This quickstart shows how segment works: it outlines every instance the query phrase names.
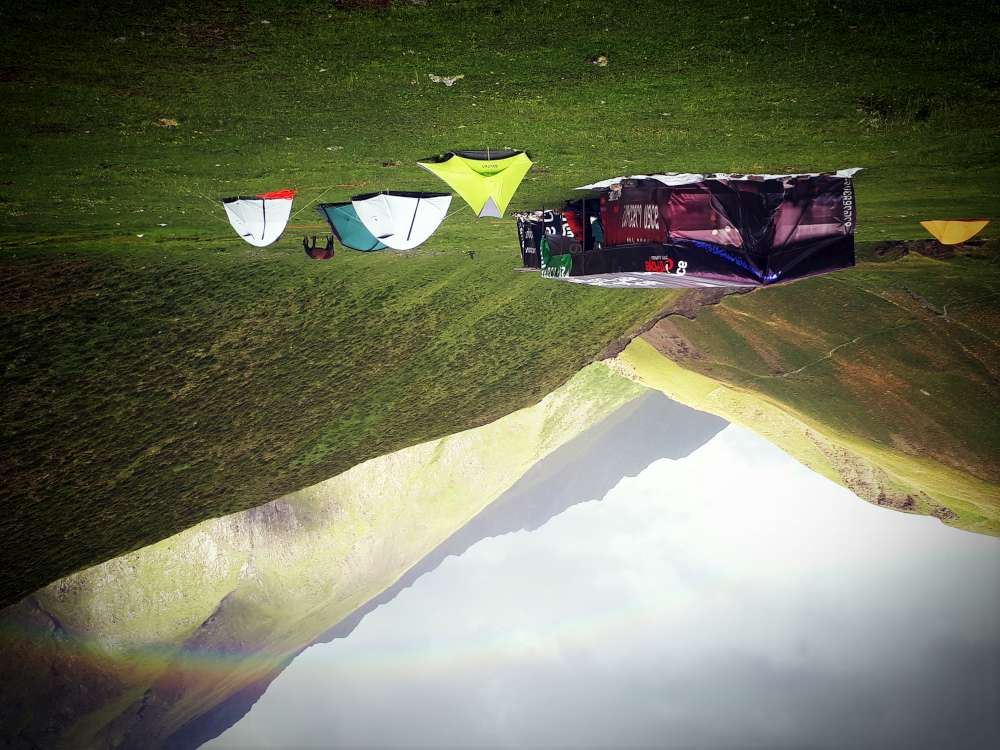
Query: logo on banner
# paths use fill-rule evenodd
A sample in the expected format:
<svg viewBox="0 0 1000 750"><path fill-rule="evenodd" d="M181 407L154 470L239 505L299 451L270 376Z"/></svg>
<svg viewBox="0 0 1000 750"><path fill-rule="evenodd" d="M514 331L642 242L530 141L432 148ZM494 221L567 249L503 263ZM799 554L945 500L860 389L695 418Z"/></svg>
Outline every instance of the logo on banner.
<svg viewBox="0 0 1000 750"><path fill-rule="evenodd" d="M845 226L849 232L854 232L854 201L852 180L848 177L844 182L844 187L842 195L843 207L843 214Z"/></svg>
<svg viewBox="0 0 1000 750"><path fill-rule="evenodd" d="M668 256L652 256L645 261L645 271L670 274L680 276L686 275L687 261L682 261L676 262Z"/></svg>
<svg viewBox="0 0 1000 750"><path fill-rule="evenodd" d="M654 203L631 203L622 205L620 225L624 229L636 229L659 230L660 226L658 205Z"/></svg>
<svg viewBox="0 0 1000 750"><path fill-rule="evenodd" d="M546 278L564 278L570 276L572 268L572 256L568 254L551 256L544 259L541 275Z"/></svg>

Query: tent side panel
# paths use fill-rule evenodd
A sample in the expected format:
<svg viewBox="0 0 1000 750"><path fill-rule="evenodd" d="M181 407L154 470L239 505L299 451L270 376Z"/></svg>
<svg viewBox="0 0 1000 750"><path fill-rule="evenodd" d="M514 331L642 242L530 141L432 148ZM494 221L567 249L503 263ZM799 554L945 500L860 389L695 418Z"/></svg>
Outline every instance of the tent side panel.
<svg viewBox="0 0 1000 750"><path fill-rule="evenodd" d="M261 246L267 246L272 244L280 238L290 218L293 201L291 198L282 198L278 199L262 199L262 212L265 218L264 225L263 237Z"/></svg>
<svg viewBox="0 0 1000 750"><path fill-rule="evenodd" d="M544 224L540 221L533 221L525 217L518 216L517 221L517 227L523 268L540 268L540 256L539 251L541 239L544 235Z"/></svg>
<svg viewBox="0 0 1000 750"><path fill-rule="evenodd" d="M573 236L565 217L561 212L550 210L543 210L527 213L515 214L517 221L519 243L521 247L522 264L526 267L541 268L541 242L546 237L569 237Z"/></svg>
<svg viewBox="0 0 1000 750"><path fill-rule="evenodd" d="M603 274L647 272L674 275L681 277L689 275L721 282L728 282L741 285L761 283L743 264L747 263L741 257L731 255L723 248L699 242L666 244L650 243L588 251L573 255L572 276Z"/></svg>
<svg viewBox="0 0 1000 750"><path fill-rule="evenodd" d="M856 205L852 178L827 175L787 181L781 204L773 211L766 283L772 283L849 267L855 265L854 238L856 227Z"/></svg>
<svg viewBox="0 0 1000 750"><path fill-rule="evenodd" d="M921 221L920 224L942 244L948 245L953 244L959 244L972 238L989 224L989 220L935 220Z"/></svg>
<svg viewBox="0 0 1000 750"><path fill-rule="evenodd" d="M373 194L352 198L352 204L359 218L369 232L388 247L399 250L412 249L427 240L437 229L445 217L451 200L451 194L428 193L392 192L381 194Z"/></svg>
<svg viewBox="0 0 1000 750"><path fill-rule="evenodd" d="M352 204L348 203L322 204L318 210L326 219L330 225L333 233L344 246L356 250L365 252L385 249L386 246L371 234L360 220Z"/></svg>
<svg viewBox="0 0 1000 750"><path fill-rule="evenodd" d="M824 273L854 266L855 262L854 234L848 234L811 240L797 245L791 245L772 251L768 257L769 273L763 283L775 283Z"/></svg>
<svg viewBox="0 0 1000 750"><path fill-rule="evenodd" d="M417 162L419 166L430 172L447 184L453 190L479 215L490 195L489 185L482 176L471 170L464 161L458 158L453 158L441 163L428 162Z"/></svg>
<svg viewBox="0 0 1000 750"><path fill-rule="evenodd" d="M660 185L644 185L622 189L619 194L604 193L601 198L601 220L607 252L621 252L632 247L645 248L639 254L627 252L630 266L644 253L652 261L684 262L687 273L704 274L711 277L760 283L766 274L766 256L760 242L766 220L759 196L745 195L722 186L705 184L673 188ZM660 270L646 267L644 258L641 267L623 267L622 271Z"/></svg>
<svg viewBox="0 0 1000 750"><path fill-rule="evenodd" d="M494 196L500 215L504 213L521 183L533 164L526 154L521 153L511 158L503 170L496 177L497 183Z"/></svg>

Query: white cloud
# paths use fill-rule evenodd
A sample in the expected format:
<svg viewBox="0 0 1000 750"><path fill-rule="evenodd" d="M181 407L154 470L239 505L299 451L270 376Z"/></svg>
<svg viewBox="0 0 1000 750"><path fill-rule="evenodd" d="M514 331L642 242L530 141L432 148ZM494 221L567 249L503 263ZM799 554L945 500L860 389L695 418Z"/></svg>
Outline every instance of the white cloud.
<svg viewBox="0 0 1000 750"><path fill-rule="evenodd" d="M908 516L868 505L745 430L731 426L685 459L656 461L636 477L622 479L602 501L576 504L537 530L484 539L459 558L451 558L366 617L350 638L310 648L278 678L246 718L211 747L290 745L291 729L302 746L352 745L515 746L526 744L611 745L815 744L819 746L929 746L955 738L948 727L983 722L982 706L996 705L1000 634L1000 541L946 528L933 519ZM938 686L964 680L988 687L943 695ZM983 731L1000 734L996 720Z"/></svg>

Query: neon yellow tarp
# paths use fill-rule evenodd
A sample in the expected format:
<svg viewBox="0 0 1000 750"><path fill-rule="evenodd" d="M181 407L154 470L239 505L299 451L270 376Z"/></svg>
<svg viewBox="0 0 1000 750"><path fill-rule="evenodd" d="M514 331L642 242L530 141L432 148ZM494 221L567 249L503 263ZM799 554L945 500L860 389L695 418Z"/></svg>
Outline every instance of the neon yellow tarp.
<svg viewBox="0 0 1000 750"><path fill-rule="evenodd" d="M485 216L501 217L532 163L526 154L520 151L458 151L447 154L435 161L422 161L417 163L444 181L464 199L480 217Z"/></svg>
<svg viewBox="0 0 1000 750"><path fill-rule="evenodd" d="M923 227L937 239L940 243L945 245L958 244L972 238L982 230L989 222L988 220L931 220L920 222Z"/></svg>

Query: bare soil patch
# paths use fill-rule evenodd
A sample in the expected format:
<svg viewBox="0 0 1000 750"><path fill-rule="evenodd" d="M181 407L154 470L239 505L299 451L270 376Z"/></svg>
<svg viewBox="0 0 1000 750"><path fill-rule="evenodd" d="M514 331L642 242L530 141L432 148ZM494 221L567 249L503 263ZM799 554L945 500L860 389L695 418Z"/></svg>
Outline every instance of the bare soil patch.
<svg viewBox="0 0 1000 750"><path fill-rule="evenodd" d="M731 294L743 294L751 292L753 287L738 287L726 288L715 287L711 288L697 288L688 290L676 300L667 306L632 335L624 336L609 344L596 359L598 361L610 359L621 353L633 339L644 335L655 327L661 321L673 315L679 315L692 320L696 318L699 309L708 305L716 305L725 297Z"/></svg>

